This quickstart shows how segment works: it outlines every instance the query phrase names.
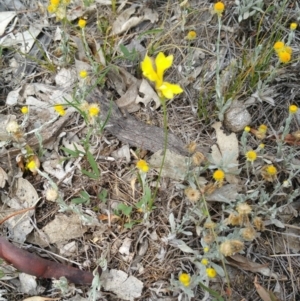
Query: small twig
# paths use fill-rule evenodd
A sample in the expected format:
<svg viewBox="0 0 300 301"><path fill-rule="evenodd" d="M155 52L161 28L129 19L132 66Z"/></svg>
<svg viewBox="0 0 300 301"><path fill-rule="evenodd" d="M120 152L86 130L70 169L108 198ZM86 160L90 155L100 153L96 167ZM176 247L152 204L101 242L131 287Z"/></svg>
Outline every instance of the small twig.
<svg viewBox="0 0 300 301"><path fill-rule="evenodd" d="M6 217L0 221L0 225L2 224L9 219L14 216L27 212L27 211L35 209L35 206L27 208L26 208L15 212Z"/></svg>

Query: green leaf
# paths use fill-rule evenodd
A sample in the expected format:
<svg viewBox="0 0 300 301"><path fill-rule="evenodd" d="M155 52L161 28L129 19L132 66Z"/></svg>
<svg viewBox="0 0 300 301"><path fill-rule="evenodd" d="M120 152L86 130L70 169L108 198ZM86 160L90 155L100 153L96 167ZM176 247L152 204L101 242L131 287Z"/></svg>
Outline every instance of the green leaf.
<svg viewBox="0 0 300 301"><path fill-rule="evenodd" d="M106 189L102 189L100 193L98 194L98 198L104 203L105 203L107 198L108 192Z"/></svg>
<svg viewBox="0 0 300 301"><path fill-rule="evenodd" d="M87 202L87 200L82 198L75 198L71 200L72 203L77 204L82 204Z"/></svg>
<svg viewBox="0 0 300 301"><path fill-rule="evenodd" d="M95 176L99 177L100 175L100 173L97 163L94 158L90 151L86 151L88 152L86 153L89 164L90 164L95 175Z"/></svg>
<svg viewBox="0 0 300 301"><path fill-rule="evenodd" d="M130 214L132 211L132 206L128 206L122 203L120 203L119 205L118 203L117 209L121 211L124 215L129 216L130 216Z"/></svg>
<svg viewBox="0 0 300 301"><path fill-rule="evenodd" d="M224 301L224 300L217 292L213 290L208 287L207 287L202 283L200 281L199 286L206 291L211 294L211 296L218 298L215 300L220 301Z"/></svg>
<svg viewBox="0 0 300 301"><path fill-rule="evenodd" d="M4 271L0 270L0 279L4 277L5 275Z"/></svg>

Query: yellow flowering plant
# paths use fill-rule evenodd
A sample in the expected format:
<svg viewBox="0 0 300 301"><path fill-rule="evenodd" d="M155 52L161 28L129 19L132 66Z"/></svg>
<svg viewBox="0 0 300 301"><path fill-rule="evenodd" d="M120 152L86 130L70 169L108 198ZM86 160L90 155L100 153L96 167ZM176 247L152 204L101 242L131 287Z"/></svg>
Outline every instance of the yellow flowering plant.
<svg viewBox="0 0 300 301"><path fill-rule="evenodd" d="M173 55L165 56L163 52L159 52L155 59L155 67L151 58L147 54L141 64L141 68L144 76L149 80L155 83L155 88L157 92L161 98L171 99L175 97L174 96L183 92L183 89L177 84L172 84L168 82L165 82L163 77L165 71L171 67L173 63Z"/></svg>

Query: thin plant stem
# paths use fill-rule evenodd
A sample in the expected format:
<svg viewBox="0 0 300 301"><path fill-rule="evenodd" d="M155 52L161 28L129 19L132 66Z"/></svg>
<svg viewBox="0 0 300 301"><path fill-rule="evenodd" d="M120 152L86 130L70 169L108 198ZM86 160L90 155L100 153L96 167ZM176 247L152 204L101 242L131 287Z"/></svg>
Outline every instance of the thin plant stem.
<svg viewBox="0 0 300 301"><path fill-rule="evenodd" d="M150 205L150 208L152 208L154 202L157 195L159 184L161 177L164 164L166 156L167 145L168 137L168 129L167 124L168 126L167 109L166 100L162 98L161 103L162 103L163 115L164 134L164 140L163 151L163 155L159 173L156 184L155 191L152 198Z"/></svg>

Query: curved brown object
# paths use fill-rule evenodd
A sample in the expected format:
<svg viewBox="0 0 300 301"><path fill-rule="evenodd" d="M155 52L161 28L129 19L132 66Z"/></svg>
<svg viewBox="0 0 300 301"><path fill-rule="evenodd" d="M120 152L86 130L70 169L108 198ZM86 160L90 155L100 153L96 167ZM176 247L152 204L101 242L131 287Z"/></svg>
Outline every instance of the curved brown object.
<svg viewBox="0 0 300 301"><path fill-rule="evenodd" d="M21 249L15 246L4 238L0 237L0 257L4 259L7 262L13 265L17 269L22 272L38 277L45 278L53 278L58 279L63 276L67 278L71 282L77 284L91 284L93 279L93 275L91 272L83 271L79 269L48 260L42 258L34 254L27 251ZM102 271L99 266L98 271L100 275Z"/></svg>

